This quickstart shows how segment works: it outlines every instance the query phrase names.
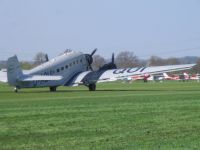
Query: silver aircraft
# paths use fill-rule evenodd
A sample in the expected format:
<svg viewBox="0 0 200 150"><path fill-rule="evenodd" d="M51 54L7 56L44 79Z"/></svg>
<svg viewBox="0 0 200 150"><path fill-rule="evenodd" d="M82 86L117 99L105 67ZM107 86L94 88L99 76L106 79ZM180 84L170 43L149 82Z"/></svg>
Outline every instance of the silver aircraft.
<svg viewBox="0 0 200 150"><path fill-rule="evenodd" d="M71 51L63 53L63 54L52 59L47 61L39 66L27 71L23 71L20 66L18 59L16 55L7 59L7 71L0 71L0 82L9 82L9 85L14 86L14 91L18 93L18 89L25 88L50 87L50 91L56 91L57 86L73 86L84 85L88 87L90 91L96 91L96 83L113 81L120 80L125 78L130 77L147 74L151 74L152 75L166 72L170 72L190 69L196 64L174 65L165 66L147 67L139 67L133 68L117 69L117 68L114 62L114 53L112 56L112 61L100 67L97 71L93 71L91 65L93 61L92 55L93 56L97 49L96 49L90 54L84 54L80 52Z"/></svg>

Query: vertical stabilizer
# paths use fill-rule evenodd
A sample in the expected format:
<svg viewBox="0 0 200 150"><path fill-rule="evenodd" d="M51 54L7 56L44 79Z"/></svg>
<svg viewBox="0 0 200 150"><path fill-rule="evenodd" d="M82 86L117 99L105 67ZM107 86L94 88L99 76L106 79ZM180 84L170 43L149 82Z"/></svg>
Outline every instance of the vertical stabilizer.
<svg viewBox="0 0 200 150"><path fill-rule="evenodd" d="M163 75L166 79L167 78L169 77L167 73L163 73Z"/></svg>
<svg viewBox="0 0 200 150"><path fill-rule="evenodd" d="M11 86L12 85L16 86L17 82L18 79L23 76L23 75L18 59L16 55L15 56L8 58L7 63L7 76L8 82Z"/></svg>

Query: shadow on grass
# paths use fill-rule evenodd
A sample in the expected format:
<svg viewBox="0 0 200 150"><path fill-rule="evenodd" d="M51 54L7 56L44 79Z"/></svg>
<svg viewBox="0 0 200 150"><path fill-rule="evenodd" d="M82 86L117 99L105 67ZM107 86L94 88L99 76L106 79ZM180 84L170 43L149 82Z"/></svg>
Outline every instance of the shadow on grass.
<svg viewBox="0 0 200 150"><path fill-rule="evenodd" d="M199 89L184 89L186 90L180 89L98 89L95 91L90 91L86 89L80 90L58 90L55 92L51 92L48 90L34 90L34 89L29 91L25 90L24 92L23 89L21 90L17 93L15 94L26 93L71 93L69 92L77 93L84 92L86 93L90 92L92 93L99 92L97 93L102 92L151 92L168 91L174 92L178 91L176 92L187 91L199 91ZM0 93L14 93L14 91L0 91Z"/></svg>

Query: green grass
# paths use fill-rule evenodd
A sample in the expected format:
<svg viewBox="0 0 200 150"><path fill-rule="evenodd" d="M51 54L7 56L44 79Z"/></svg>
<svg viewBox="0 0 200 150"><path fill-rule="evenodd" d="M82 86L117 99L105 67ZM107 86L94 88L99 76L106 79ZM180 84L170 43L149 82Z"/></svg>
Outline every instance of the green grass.
<svg viewBox="0 0 200 150"><path fill-rule="evenodd" d="M149 150L162 149L175 149L179 150L194 149L199 149L200 145L200 83L192 82L185 83L177 82L155 83L143 83L137 82L132 84L113 83L101 84L97 84L97 91L93 92L89 92L86 87L75 87L71 88L63 87L59 88L57 93L49 93L47 88L41 89L23 89L18 93L14 93L11 87L4 84L0 84L0 150L47 149L47 150L64 149L62 150L71 149L81 150L84 149L96 149L100 150L111 149L117 150L128 149L145 149Z"/></svg>

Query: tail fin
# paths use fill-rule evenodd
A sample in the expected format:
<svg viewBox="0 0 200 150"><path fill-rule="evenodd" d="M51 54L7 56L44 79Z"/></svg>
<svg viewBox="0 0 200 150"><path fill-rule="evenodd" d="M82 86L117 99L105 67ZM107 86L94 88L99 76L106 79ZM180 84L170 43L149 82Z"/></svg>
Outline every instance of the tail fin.
<svg viewBox="0 0 200 150"><path fill-rule="evenodd" d="M16 86L17 82L17 78L18 79L23 75L18 59L16 55L15 56L8 58L7 63L7 76L8 82L11 86L12 85Z"/></svg>
<svg viewBox="0 0 200 150"><path fill-rule="evenodd" d="M163 76L167 78L168 77L169 77L167 73L163 73Z"/></svg>
<svg viewBox="0 0 200 150"><path fill-rule="evenodd" d="M187 80L190 79L190 75L188 73L184 72L183 74L185 79Z"/></svg>

